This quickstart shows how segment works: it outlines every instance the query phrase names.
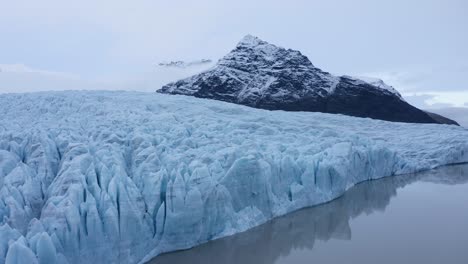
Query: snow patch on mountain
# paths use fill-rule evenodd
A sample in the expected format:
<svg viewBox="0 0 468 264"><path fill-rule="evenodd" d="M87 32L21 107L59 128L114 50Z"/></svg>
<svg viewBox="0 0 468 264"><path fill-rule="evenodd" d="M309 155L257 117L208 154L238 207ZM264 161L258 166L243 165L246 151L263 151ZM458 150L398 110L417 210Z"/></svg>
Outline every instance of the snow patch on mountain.
<svg viewBox="0 0 468 264"><path fill-rule="evenodd" d="M361 181L433 168L442 165L468 161L468 130L455 126L396 123L324 113L268 111L211 100L202 100L192 97L130 92L85 92L69 91L0 95L0 263L139 263L163 252L191 247L210 240L240 232L297 209L330 201L341 195L352 186Z"/></svg>
<svg viewBox="0 0 468 264"><path fill-rule="evenodd" d="M357 77L349 77L359 80L361 80L374 86L383 90L389 91L390 92L401 98L403 100L404 100L400 93L392 86L391 86L387 84L382 80L377 78L360 76L355 76Z"/></svg>

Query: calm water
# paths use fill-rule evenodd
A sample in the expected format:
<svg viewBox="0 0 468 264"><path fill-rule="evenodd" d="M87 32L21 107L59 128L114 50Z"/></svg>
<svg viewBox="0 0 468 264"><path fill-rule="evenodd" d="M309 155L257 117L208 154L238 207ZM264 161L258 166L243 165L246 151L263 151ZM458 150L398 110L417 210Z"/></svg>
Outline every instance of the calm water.
<svg viewBox="0 0 468 264"><path fill-rule="evenodd" d="M436 170L418 174L393 177L362 183L349 190L344 196L327 204L298 211L241 234L213 241L189 250L162 255L153 260L151 264L212 263L272 264L321 263L433 263L468 264L468 164L440 168Z"/></svg>

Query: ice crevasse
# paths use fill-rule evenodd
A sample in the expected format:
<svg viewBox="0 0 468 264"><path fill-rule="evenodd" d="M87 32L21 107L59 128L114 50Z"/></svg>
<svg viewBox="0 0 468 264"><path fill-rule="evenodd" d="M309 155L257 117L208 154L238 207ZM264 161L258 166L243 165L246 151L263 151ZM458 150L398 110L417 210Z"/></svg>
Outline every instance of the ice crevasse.
<svg viewBox="0 0 468 264"><path fill-rule="evenodd" d="M468 130L457 126L426 124L406 124L320 113L267 111L210 100L181 96L132 92L99 92L70 91L0 95L0 263L142 263L163 252L188 248L207 241L246 230L276 217L301 208L327 202L343 194L348 188L362 181L423 170L447 164L468 162Z"/></svg>

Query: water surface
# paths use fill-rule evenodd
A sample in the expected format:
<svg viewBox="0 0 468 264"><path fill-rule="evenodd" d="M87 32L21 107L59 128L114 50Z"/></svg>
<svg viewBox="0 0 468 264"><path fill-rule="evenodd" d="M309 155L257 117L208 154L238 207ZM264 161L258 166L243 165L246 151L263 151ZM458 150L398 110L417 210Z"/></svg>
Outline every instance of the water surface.
<svg viewBox="0 0 468 264"><path fill-rule="evenodd" d="M468 264L468 164L440 168L435 170L412 175L405 175L364 182L350 189L345 195L327 204L301 210L277 219L243 233L210 242L191 249L162 255L152 260L150 264L216 263L269 264L324 263L380 263L437 263Z"/></svg>

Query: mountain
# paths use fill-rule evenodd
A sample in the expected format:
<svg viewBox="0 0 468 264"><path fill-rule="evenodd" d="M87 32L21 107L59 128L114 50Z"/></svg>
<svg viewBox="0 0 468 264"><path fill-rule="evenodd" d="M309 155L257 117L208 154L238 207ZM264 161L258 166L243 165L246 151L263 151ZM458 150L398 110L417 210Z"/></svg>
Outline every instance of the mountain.
<svg viewBox="0 0 468 264"><path fill-rule="evenodd" d="M309 59L298 51L278 47L251 35L246 35L231 52L218 61L216 65L210 69L194 76L165 85L156 92L171 94L179 94L224 101L259 108L273 110L324 112L392 121L416 123L440 123L425 112L407 103L394 88L385 84L381 81L365 81L358 78L347 76L335 76L314 66Z"/></svg>

